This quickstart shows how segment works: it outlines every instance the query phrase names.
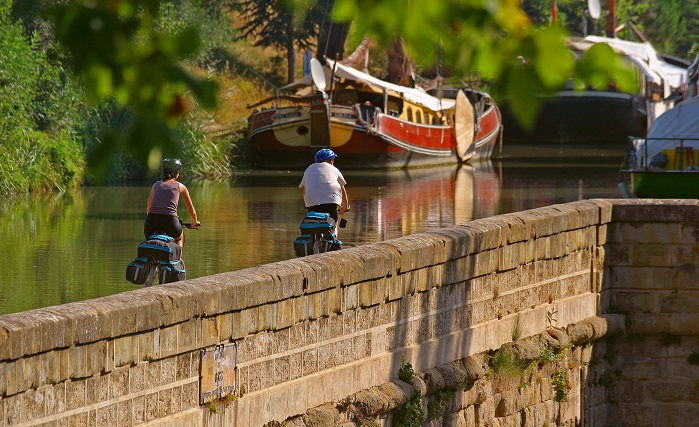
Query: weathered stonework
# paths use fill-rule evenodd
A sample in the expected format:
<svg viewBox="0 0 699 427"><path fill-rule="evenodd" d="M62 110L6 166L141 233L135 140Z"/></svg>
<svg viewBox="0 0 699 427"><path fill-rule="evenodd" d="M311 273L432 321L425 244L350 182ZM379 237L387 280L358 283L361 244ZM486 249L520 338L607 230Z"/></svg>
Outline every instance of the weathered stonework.
<svg viewBox="0 0 699 427"><path fill-rule="evenodd" d="M699 356L699 270L699 202L687 200L588 200L493 217L394 240L65 305L0 316L0 427L40 425L133 426L270 426L282 423L298 426L391 424L392 411L409 399L412 387L396 378L399 368L407 362L418 374L412 383L424 396L425 425L557 426L668 426L699 417L699 368L691 362ZM201 350L232 342L237 344L238 399L200 406ZM496 375L486 362L499 352L511 352L521 360L538 361L551 356L544 350L555 345L566 350L558 363L538 363L525 380Z"/></svg>

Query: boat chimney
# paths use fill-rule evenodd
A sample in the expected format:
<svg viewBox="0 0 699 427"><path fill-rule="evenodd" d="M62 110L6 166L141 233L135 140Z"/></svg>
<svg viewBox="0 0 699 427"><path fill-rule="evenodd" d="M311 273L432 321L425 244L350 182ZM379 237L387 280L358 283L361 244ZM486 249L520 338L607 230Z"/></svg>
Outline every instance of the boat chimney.
<svg viewBox="0 0 699 427"><path fill-rule="evenodd" d="M606 22L606 36L609 38L616 38L616 16L615 12L616 8L616 0L606 0L607 13Z"/></svg>

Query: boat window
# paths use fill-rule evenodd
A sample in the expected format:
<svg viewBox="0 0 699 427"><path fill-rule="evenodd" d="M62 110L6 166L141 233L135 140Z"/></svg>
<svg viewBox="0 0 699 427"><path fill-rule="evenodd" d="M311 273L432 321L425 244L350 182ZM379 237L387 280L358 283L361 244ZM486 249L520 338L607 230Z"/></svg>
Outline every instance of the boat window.
<svg viewBox="0 0 699 427"><path fill-rule="evenodd" d="M420 111L418 111L420 110L416 111L416 122L418 123L422 123L422 115Z"/></svg>
<svg viewBox="0 0 699 427"><path fill-rule="evenodd" d="M407 120L412 122L413 120L413 115L412 108L408 107L407 110Z"/></svg>

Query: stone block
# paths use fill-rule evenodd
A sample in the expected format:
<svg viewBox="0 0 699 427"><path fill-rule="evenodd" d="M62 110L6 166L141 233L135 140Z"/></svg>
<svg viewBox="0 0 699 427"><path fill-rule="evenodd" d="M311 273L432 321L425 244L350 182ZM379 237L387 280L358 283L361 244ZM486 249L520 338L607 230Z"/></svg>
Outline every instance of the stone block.
<svg viewBox="0 0 699 427"><path fill-rule="evenodd" d="M520 249L523 247L524 243L510 243L498 249L496 252L499 256L498 262L499 270L504 271L508 270L515 269L520 266L521 253Z"/></svg>
<svg viewBox="0 0 699 427"><path fill-rule="evenodd" d="M158 406L156 414L157 418L163 418L173 414L172 403L172 389L166 389L158 392L158 397L157 404Z"/></svg>
<svg viewBox="0 0 699 427"><path fill-rule="evenodd" d="M182 386L182 395L181 403L183 411L190 409L195 408L199 406L199 386L198 382L190 382Z"/></svg>
<svg viewBox="0 0 699 427"><path fill-rule="evenodd" d="M37 342L38 346L37 351L47 351L56 348L70 346L73 342L73 331L72 327L73 323L64 312L60 310L56 310L52 307L33 311L41 320L39 321L40 333ZM0 325L0 348L4 347L1 345L2 329ZM3 350L0 350L0 359L2 359L2 354Z"/></svg>
<svg viewBox="0 0 699 427"><path fill-rule="evenodd" d="M475 246L475 234L473 230L470 230L464 227L454 226L433 230L429 232L431 235L438 236L444 241L445 261L464 257L474 252Z"/></svg>
<svg viewBox="0 0 699 427"><path fill-rule="evenodd" d="M654 416L653 418L654 426L690 426L697 420L699 420L699 405L687 403L681 404L668 402L663 404L658 404L654 406Z"/></svg>
<svg viewBox="0 0 699 427"><path fill-rule="evenodd" d="M178 329L177 325L173 325L164 327L158 330L158 334L157 334L159 338L156 350L157 357L167 357L176 354L177 350L177 341L178 337L177 335Z"/></svg>
<svg viewBox="0 0 699 427"><path fill-rule="evenodd" d="M224 312L245 309L247 302L245 297L246 283L256 280L255 276L249 273L247 269L232 272L222 273L195 279L199 283L206 285L210 284L214 284L219 287L220 297L218 308L219 312Z"/></svg>
<svg viewBox="0 0 699 427"><path fill-rule="evenodd" d="M459 226L473 232L474 237L473 244L474 242L473 253L478 253L497 248L504 244L507 240L506 231L507 226L503 222L496 219L498 217L492 217L468 222Z"/></svg>
<svg viewBox="0 0 699 427"><path fill-rule="evenodd" d="M258 328L256 323L257 319L257 307L250 307L252 308L245 309L240 312L240 321L239 325L240 332L243 336L257 332ZM235 313L234 316L235 319Z"/></svg>
<svg viewBox="0 0 699 427"><path fill-rule="evenodd" d="M279 284L270 268L265 266L247 268L236 272L241 274L240 280L236 282L243 290L244 299L241 303L243 309L258 306L277 301L280 297ZM237 296L241 297L240 290Z"/></svg>
<svg viewBox="0 0 699 427"><path fill-rule="evenodd" d="M139 339L137 335L128 335L130 336L125 336L114 339L113 344L113 353L115 367L119 367L137 363L139 354Z"/></svg>
<svg viewBox="0 0 699 427"><path fill-rule="evenodd" d="M178 368L177 363L177 359L176 355L171 357L167 357L162 359L160 365L160 373L161 377L160 381L162 385L169 385L175 382L177 378L177 372Z"/></svg>
<svg viewBox="0 0 699 427"><path fill-rule="evenodd" d="M330 253L342 262L351 263L348 265L351 274L348 276L343 273L340 277L344 282L335 284L348 284L360 282L398 274L401 270L402 257L397 248L391 244L394 240L389 240L379 244L348 248L336 253Z"/></svg>
<svg viewBox="0 0 699 427"><path fill-rule="evenodd" d="M467 258L467 265L473 266L473 275L476 277L491 274L495 271L492 267L499 263L498 254L496 250L490 250L488 251L478 252L472 255ZM496 261L492 261L494 257Z"/></svg>
<svg viewBox="0 0 699 427"><path fill-rule="evenodd" d="M122 425L135 425L134 419L133 408L133 402L134 401L130 400L123 401L117 402L116 407L116 420L117 426Z"/></svg>
<svg viewBox="0 0 699 427"><path fill-rule="evenodd" d="M615 199L613 202L611 221L618 222L648 222L650 218L655 222L685 222L689 223L698 222L699 214L697 207L698 201L693 199L676 199L672 200L666 199Z"/></svg>
<svg viewBox="0 0 699 427"><path fill-rule="evenodd" d="M145 416L145 421L148 422L152 421L160 417L158 410L158 392L154 393L150 393L145 396L145 406L144 410Z"/></svg>

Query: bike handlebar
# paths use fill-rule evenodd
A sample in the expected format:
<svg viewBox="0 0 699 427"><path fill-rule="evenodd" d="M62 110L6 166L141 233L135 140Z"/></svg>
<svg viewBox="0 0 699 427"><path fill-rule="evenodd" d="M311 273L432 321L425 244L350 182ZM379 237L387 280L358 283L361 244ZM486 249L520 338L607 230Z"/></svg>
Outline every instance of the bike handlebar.
<svg viewBox="0 0 699 427"><path fill-rule="evenodd" d="M193 229L196 230L202 225L200 221L197 226L194 226L191 222L189 223L182 223L183 226L189 229Z"/></svg>

